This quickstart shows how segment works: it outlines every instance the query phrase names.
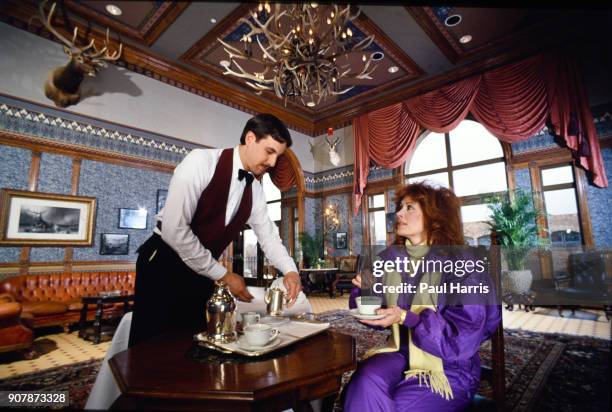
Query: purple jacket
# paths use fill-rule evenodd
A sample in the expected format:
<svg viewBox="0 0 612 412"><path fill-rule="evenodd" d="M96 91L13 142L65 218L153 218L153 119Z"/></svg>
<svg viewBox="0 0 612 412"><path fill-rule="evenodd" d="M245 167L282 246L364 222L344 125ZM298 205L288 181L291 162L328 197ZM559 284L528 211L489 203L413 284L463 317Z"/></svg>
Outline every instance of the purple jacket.
<svg viewBox="0 0 612 412"><path fill-rule="evenodd" d="M478 351L482 342L490 338L501 320L501 306L496 301L494 287L487 271L479 273L473 271L459 278L451 273L443 274L440 284L446 284L449 291L451 282L465 286L485 285L489 287L489 293L485 295L460 295L456 293L438 293L437 312L427 309L417 315L409 311L403 326L412 329L413 344L431 354L442 358L446 367L459 366L467 361L479 362ZM397 256L401 259L409 256L406 248L395 245L387 248L378 255L384 260L395 260ZM412 277L402 271L402 281L407 284L418 285L424 273L420 270ZM409 310L414 294L404 293L398 297L398 305L404 309ZM476 255L470 249L465 249L460 256L443 257L448 260L473 259ZM349 308L356 307L355 298L360 294L360 290L354 286L349 299ZM427 254L426 259L435 259L441 256L432 250ZM403 350L405 350L407 333L401 333Z"/></svg>

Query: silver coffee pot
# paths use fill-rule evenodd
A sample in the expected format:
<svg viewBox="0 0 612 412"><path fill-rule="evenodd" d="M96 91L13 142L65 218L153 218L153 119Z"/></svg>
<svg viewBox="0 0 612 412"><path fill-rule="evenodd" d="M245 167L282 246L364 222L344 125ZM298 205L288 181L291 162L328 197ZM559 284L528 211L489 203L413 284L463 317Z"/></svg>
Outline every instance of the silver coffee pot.
<svg viewBox="0 0 612 412"><path fill-rule="evenodd" d="M212 297L207 301L206 306L207 335L209 339L215 342L229 343L236 341L237 336L236 331L236 303L235 299L230 292L225 282L221 281L216 281Z"/></svg>
<svg viewBox="0 0 612 412"><path fill-rule="evenodd" d="M267 314L270 316L281 316L283 309L283 305L285 301L284 293L282 289L275 287L274 288L268 289L265 294L264 300L267 305Z"/></svg>

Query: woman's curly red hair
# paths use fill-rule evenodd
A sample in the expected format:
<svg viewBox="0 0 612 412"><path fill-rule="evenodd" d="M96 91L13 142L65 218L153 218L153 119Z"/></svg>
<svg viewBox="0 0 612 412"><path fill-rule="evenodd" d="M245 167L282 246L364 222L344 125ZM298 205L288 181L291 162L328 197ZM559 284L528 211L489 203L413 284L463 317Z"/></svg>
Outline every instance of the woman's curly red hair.
<svg viewBox="0 0 612 412"><path fill-rule="evenodd" d="M400 210L402 201L405 197L409 197L414 201L418 202L423 212L424 218L424 227L427 233L427 243L431 245L464 245L464 239L460 208L461 202L452 190L443 187L437 188L424 183L416 183L403 186L396 191L395 198L396 211ZM404 244L406 238L396 234L396 243Z"/></svg>

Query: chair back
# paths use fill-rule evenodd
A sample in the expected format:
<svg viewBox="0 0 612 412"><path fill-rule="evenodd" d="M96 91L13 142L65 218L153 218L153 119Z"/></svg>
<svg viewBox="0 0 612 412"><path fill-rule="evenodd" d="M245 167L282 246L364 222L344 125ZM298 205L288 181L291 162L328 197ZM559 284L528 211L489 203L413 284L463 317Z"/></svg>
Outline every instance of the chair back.
<svg viewBox="0 0 612 412"><path fill-rule="evenodd" d="M593 251L590 251L581 253L571 254L568 260L568 267L573 288L591 291L601 291L605 289L606 274L605 267L605 257L603 252Z"/></svg>

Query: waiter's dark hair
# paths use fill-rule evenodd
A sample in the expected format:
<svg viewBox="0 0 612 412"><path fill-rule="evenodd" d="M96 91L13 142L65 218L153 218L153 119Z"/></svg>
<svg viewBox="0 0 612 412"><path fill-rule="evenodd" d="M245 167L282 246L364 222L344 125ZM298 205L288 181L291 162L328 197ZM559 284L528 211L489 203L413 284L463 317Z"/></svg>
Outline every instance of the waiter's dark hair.
<svg viewBox="0 0 612 412"><path fill-rule="evenodd" d="M255 116L248 120L245 126L240 139L240 144L244 145L246 134L250 131L254 133L257 141L269 135L275 140L280 143L285 143L288 149L292 145L292 141L290 133L286 126L282 121L272 114L263 113Z"/></svg>

